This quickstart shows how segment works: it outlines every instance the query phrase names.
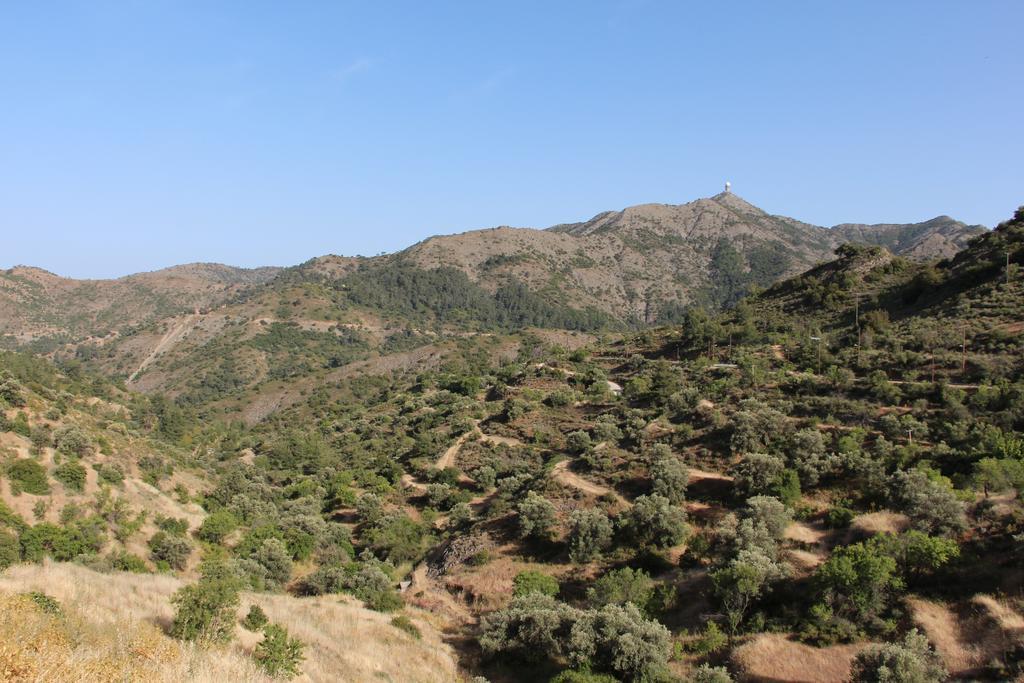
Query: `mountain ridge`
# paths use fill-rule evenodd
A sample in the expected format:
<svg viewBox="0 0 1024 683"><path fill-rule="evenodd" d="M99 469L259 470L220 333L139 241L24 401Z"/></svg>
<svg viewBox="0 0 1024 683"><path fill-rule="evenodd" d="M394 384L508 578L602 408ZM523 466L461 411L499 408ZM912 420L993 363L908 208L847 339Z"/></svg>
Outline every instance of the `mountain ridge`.
<svg viewBox="0 0 1024 683"><path fill-rule="evenodd" d="M276 296L290 285L313 280L344 291L350 278L383 270L428 271L447 267L461 272L472 287L479 287L483 297L520 289L557 310L592 311L591 321L604 317L626 326L670 320L676 311L693 304L714 307L732 304L752 287L764 287L827 260L841 242L858 241L885 246L897 254L920 260L949 257L983 229L942 217L915 224L842 224L831 229L768 213L729 191L678 205L649 203L599 213L587 221L556 225L546 229L499 227L429 237L399 252L375 257L318 256L290 268L265 267L249 269L210 263L190 263L109 280L73 280L28 265L0 271L0 343L46 352L117 337L176 316L228 306L252 297Z"/></svg>

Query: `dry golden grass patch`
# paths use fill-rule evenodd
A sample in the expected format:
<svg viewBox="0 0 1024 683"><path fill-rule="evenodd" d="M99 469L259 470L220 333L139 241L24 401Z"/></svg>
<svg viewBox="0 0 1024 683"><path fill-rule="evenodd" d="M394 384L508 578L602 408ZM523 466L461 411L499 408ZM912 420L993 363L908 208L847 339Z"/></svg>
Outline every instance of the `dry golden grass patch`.
<svg viewBox="0 0 1024 683"><path fill-rule="evenodd" d="M902 514L888 511L881 511L859 515L855 518L851 524L847 535L849 539L865 538L874 535L884 533L898 534L906 530L909 526L909 518Z"/></svg>
<svg viewBox="0 0 1024 683"><path fill-rule="evenodd" d="M852 662L857 653L869 644L840 645L818 648L790 640L785 635L764 633L756 636L736 649L732 655L733 664L743 673L742 680L763 682L814 683L840 683L849 677Z"/></svg>
<svg viewBox="0 0 1024 683"><path fill-rule="evenodd" d="M17 565L0 574L0 680L31 681L188 681L226 683L269 680L257 670L250 655L261 637L237 627L235 640L224 648L204 649L169 638L163 631L174 617L169 598L183 584L174 577L118 573L100 574L76 565L51 563L40 565ZM301 681L377 681L443 683L459 680L454 656L427 616L415 611L411 615L424 636L419 641L389 624L392 616L369 611L342 597L295 598L288 595L246 594L241 597L240 619L254 602L262 607L273 622L283 625L306 645ZM63 606L64 616L48 615L20 594L40 591L55 598Z"/></svg>
<svg viewBox="0 0 1024 683"><path fill-rule="evenodd" d="M907 605L915 623L922 628L941 656L946 667L954 676L969 677L981 674L987 666L1004 658L1006 654L1020 647L1024 642L1024 617L1005 604L988 595L977 595L966 603L950 606L918 598L907 599Z"/></svg>

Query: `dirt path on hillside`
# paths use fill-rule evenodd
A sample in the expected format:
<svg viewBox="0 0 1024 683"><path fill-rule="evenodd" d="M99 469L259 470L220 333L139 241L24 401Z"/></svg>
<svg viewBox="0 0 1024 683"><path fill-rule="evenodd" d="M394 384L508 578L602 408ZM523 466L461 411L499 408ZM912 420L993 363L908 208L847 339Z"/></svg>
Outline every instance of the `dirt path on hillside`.
<svg viewBox="0 0 1024 683"><path fill-rule="evenodd" d="M631 503L616 492L609 488L595 483L583 478L569 470L569 460L563 460L555 465L552 469L551 473L553 478L566 485L596 496L610 495L614 497L617 502L627 507L631 507Z"/></svg>
<svg viewBox="0 0 1024 683"><path fill-rule="evenodd" d="M733 477L724 473L697 469L687 466L689 473L689 483L694 483L694 482L706 479L716 480L730 482L734 481Z"/></svg>
<svg viewBox="0 0 1024 683"><path fill-rule="evenodd" d="M480 421L476 420L473 428L460 436L441 456L435 463L435 467L442 470L452 466L458 453L463 445L470 437L481 434L478 426Z"/></svg>
<svg viewBox="0 0 1024 683"><path fill-rule="evenodd" d="M526 445L522 441L516 438L486 434L481 432L481 439L482 441L496 445L506 445L512 447L517 447Z"/></svg>
<svg viewBox="0 0 1024 683"><path fill-rule="evenodd" d="M173 325L161 339L154 348L149 355L144 358L136 370L129 376L128 383L134 382L138 375L146 369L155 359L159 355L165 351L183 337L187 332L194 328L201 315L197 312L187 316L179 322Z"/></svg>

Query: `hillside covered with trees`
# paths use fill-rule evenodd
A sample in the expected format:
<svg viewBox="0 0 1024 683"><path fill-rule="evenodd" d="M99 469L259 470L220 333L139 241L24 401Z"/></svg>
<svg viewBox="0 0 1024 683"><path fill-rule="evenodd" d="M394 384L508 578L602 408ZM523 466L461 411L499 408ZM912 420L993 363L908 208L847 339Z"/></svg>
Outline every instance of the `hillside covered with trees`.
<svg viewBox="0 0 1024 683"><path fill-rule="evenodd" d="M940 263L907 260L876 246L841 245L835 259L719 310L679 308L670 326L556 338L523 325L592 329L588 321L524 290L474 289L456 270L348 269L336 286L301 273L283 273L275 287L302 290L294 321L259 322L261 307L281 298L247 298L252 314L195 370L249 373L256 357L280 384L309 374L295 364L315 359L318 375L250 425L231 418L231 380L205 373L172 395L133 393L67 359L62 364L14 353L1 355L0 566L0 592L22 618L45 619L79 608L39 587L13 587L20 563L72 562L78 570L181 581L156 592L166 602L166 619L149 617L160 639L232 652L253 666L251 676L314 676L327 646L314 621L297 625L290 600L368 610L382 642L408 643L401 657L420 660L447 647L458 664L387 673L393 680L612 681L842 680L869 681L1013 680L1024 668L1024 506L1024 210L1014 217ZM429 342L436 354L385 367L371 364L370 339L391 339L388 325L347 327L340 301L418 322L406 334L425 336L468 311L490 325ZM318 306L341 317L330 330L304 323ZM29 656L26 648L0 653L0 671L10 671ZM279 385L244 384L256 396Z"/></svg>

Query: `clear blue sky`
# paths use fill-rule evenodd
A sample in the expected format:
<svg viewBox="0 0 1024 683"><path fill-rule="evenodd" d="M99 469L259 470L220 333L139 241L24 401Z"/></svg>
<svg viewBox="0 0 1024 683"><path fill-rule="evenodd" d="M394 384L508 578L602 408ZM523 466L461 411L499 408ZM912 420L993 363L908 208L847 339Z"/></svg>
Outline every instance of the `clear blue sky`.
<svg viewBox="0 0 1024 683"><path fill-rule="evenodd" d="M239 265L292 264L323 253L368 254L399 249L430 235L498 225L539 226L588 218L599 211L648 202L680 203L716 193L729 178L738 194L767 210L820 224L921 220L942 214L993 226L1024 202L1024 53L1020 48L1024 1L734 1L425 2L85 0L78 2L7 2L0 11L0 268L23 262L75 277L106 277L193 261L220 261Z"/></svg>

